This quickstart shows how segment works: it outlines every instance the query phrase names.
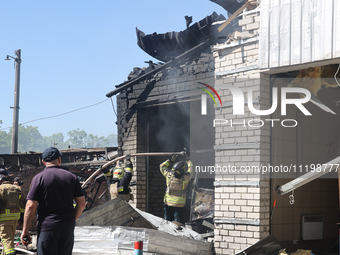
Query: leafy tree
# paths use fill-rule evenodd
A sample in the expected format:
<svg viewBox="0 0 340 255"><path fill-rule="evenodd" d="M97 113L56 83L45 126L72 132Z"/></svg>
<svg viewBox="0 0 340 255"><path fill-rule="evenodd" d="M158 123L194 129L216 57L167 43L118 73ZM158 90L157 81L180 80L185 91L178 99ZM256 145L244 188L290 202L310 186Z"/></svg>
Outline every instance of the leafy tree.
<svg viewBox="0 0 340 255"><path fill-rule="evenodd" d="M71 148L84 148L103 147L107 147L116 146L117 142L117 135L112 134L105 138L104 136L99 137L95 135L91 134L87 135L86 131L78 129L70 131L67 134L69 138L65 143L67 147L68 144Z"/></svg>
<svg viewBox="0 0 340 255"><path fill-rule="evenodd" d="M104 136L99 137L95 135L89 134L87 138L87 148L100 147L107 147L102 145L104 145L108 143L107 137L106 139Z"/></svg>
<svg viewBox="0 0 340 255"><path fill-rule="evenodd" d="M9 154L11 151L11 135L5 131L0 131L0 154ZM2 121L0 121L0 124L2 124Z"/></svg>
<svg viewBox="0 0 340 255"><path fill-rule="evenodd" d="M18 130L18 151L23 152L33 151L37 152L42 151L42 148L45 144L43 138L38 129L38 127L28 126L22 126L20 123ZM12 133L12 129L11 128L10 133L11 134Z"/></svg>
<svg viewBox="0 0 340 255"><path fill-rule="evenodd" d="M87 135L87 133L83 130L78 129L70 131L67 134L69 138L65 143L64 140L64 136L61 132L59 133L53 134L50 136L42 136L39 131L38 127L28 126L19 125L18 136L18 151L21 152L30 152L28 151L42 152L48 147L54 146L60 149L65 149L69 146L72 148L82 148L105 147L110 147L117 146L117 134L109 134L106 138L103 136L99 137L96 135L91 134ZM12 129L8 132L4 131L0 131L0 154L9 154L11 150ZM0 119L0 125L2 122Z"/></svg>
<svg viewBox="0 0 340 255"><path fill-rule="evenodd" d="M0 154L6 154L10 153L11 149L11 138L9 134L8 135L6 131L0 131ZM2 124L2 120L0 120L0 124ZM1 129L1 125L0 127Z"/></svg>
<svg viewBox="0 0 340 255"><path fill-rule="evenodd" d="M45 144L45 148L52 147L57 147L59 149L66 149L67 147L66 143L64 141L64 137L63 133L59 132L61 133L53 134L50 136L45 136L43 137Z"/></svg>
<svg viewBox="0 0 340 255"><path fill-rule="evenodd" d="M70 131L66 134L70 137L66 142L71 148L86 148L87 142L87 134L84 130L80 130L78 127L78 129Z"/></svg>
<svg viewBox="0 0 340 255"><path fill-rule="evenodd" d="M106 137L108 138L106 138L108 142L104 147L113 147L118 146L118 142L117 135L115 134L111 134Z"/></svg>

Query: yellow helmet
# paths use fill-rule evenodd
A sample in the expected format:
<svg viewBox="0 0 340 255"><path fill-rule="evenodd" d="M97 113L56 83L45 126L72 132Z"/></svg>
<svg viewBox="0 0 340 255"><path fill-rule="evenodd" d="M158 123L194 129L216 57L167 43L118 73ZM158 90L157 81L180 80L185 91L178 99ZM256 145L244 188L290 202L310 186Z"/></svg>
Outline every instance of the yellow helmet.
<svg viewBox="0 0 340 255"><path fill-rule="evenodd" d="M113 174L113 178L118 178L120 180L122 179L125 173L124 169L121 167L116 167L114 170Z"/></svg>

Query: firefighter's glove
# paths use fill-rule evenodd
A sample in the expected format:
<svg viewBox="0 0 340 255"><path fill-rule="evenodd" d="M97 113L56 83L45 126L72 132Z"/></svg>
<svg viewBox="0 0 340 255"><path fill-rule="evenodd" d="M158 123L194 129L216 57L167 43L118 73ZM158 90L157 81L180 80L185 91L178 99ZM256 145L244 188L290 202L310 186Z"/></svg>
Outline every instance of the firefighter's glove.
<svg viewBox="0 0 340 255"><path fill-rule="evenodd" d="M125 158L126 161L130 161L131 159L131 155L129 154L127 154Z"/></svg>
<svg viewBox="0 0 340 255"><path fill-rule="evenodd" d="M177 154L173 154L170 160L172 163L175 161L178 155Z"/></svg>

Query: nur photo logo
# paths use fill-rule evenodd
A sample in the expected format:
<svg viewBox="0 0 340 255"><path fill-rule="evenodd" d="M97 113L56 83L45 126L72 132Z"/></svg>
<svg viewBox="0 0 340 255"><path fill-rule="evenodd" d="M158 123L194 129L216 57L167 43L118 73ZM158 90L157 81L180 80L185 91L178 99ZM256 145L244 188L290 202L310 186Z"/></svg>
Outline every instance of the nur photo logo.
<svg viewBox="0 0 340 255"><path fill-rule="evenodd" d="M201 115L207 115L207 95L208 94L213 100L216 107L217 104L216 101L214 97L209 90L206 90L208 89L198 87L198 88L207 93L207 94L202 94L201 97ZM211 90L217 97L218 98L221 105L222 107L222 102L220 97L219 95L213 87L207 84L201 82L197 82L202 85L203 85Z"/></svg>
<svg viewBox="0 0 340 255"><path fill-rule="evenodd" d="M245 115L245 105L247 105L250 112L257 116L270 115L276 111L278 105L279 97L278 88L274 87L272 89L272 104L269 109L256 109L253 104L253 93L252 88L247 88L247 100L246 102L244 92L238 87L231 85L224 85L223 88L229 90L232 96L233 115ZM287 115L287 105L295 105L305 116L312 115L303 105L311 100L311 92L305 88L295 87L284 87L280 88L281 114L283 116ZM211 97L216 107L217 105L214 95L217 97L222 107L222 101L219 95L213 87L207 84L200 82L197 83L205 86L206 88L197 88L199 89L205 92L205 93L201 95L201 115L207 115L207 94ZM280 122L285 127L294 127L299 123L294 119L287 119ZM214 122L214 128L217 124L224 125L233 125L233 120L215 119ZM248 121L248 126L257 127L253 123L257 121L261 127L265 122L260 119L252 119ZM288 95L293 93L301 96L298 98L288 98ZM275 121L280 121L279 119L267 119L265 121L269 121L273 127ZM289 126L285 125L287 121L295 123ZM243 120L241 124L246 125L246 120ZM209 88L214 94L210 93Z"/></svg>

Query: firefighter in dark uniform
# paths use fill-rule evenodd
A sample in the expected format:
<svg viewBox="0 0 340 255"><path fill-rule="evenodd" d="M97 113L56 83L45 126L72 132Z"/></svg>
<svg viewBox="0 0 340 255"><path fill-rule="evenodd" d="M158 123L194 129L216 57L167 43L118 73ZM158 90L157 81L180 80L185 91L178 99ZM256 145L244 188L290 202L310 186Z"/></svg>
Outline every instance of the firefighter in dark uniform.
<svg viewBox="0 0 340 255"><path fill-rule="evenodd" d="M167 188L164 197L164 207L163 205L164 213L164 218L169 221L174 221L172 222L180 226L182 225L183 215L183 208L186 202L187 189L189 182L191 178L191 173L193 170L193 165L191 160L181 161L174 163L177 156L175 153L172 158L160 164L160 171L166 179L166 184Z"/></svg>
<svg viewBox="0 0 340 255"><path fill-rule="evenodd" d="M110 191L111 199L114 199L118 197L122 197L127 203L129 200L133 200L133 195L131 194L131 190L129 186L130 182L132 178L133 170L133 166L131 162L131 155L127 153L125 160L125 168L122 167L117 165L115 168L111 168L109 173L105 175L111 177L110 184Z"/></svg>
<svg viewBox="0 0 340 255"><path fill-rule="evenodd" d="M5 175L0 175L0 229L0 235L3 246L2 255L15 255L14 242L15 233L20 215L20 213L24 212L25 205L24 204L24 197L22 192L20 186L14 185L10 183Z"/></svg>

